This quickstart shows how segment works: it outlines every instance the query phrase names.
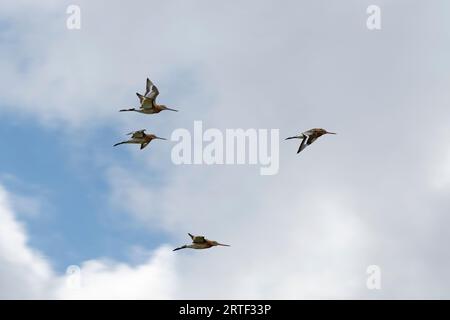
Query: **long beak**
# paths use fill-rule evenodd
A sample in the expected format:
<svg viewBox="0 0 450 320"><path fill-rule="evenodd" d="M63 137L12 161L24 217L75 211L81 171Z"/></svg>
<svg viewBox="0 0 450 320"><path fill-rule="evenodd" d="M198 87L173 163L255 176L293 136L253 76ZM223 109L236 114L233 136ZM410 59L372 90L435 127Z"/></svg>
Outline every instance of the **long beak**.
<svg viewBox="0 0 450 320"><path fill-rule="evenodd" d="M231 247L230 246L230 245L218 243L218 245L223 246Z"/></svg>
<svg viewBox="0 0 450 320"><path fill-rule="evenodd" d="M327 134L336 134L338 133L331 132L327 132Z"/></svg>
<svg viewBox="0 0 450 320"><path fill-rule="evenodd" d="M300 137L294 136L290 137L289 137L284 140L286 140L298 138Z"/></svg>
<svg viewBox="0 0 450 320"><path fill-rule="evenodd" d="M173 112L178 112L178 110L170 108L166 108L166 110L175 111Z"/></svg>
<svg viewBox="0 0 450 320"><path fill-rule="evenodd" d="M166 138L156 137L155 138L155 139L168 140Z"/></svg>

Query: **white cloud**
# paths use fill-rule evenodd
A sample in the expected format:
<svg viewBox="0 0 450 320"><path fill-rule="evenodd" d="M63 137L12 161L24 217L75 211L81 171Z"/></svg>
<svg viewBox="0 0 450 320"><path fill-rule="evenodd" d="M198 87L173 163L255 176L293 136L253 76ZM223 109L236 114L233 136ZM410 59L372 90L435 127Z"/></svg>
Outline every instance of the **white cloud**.
<svg viewBox="0 0 450 320"><path fill-rule="evenodd" d="M51 288L53 276L52 270L43 257L37 252L29 248L27 243L28 239L25 231L23 225L16 220L10 206L6 191L0 185L0 282L1 284L0 297L4 299L9 299L14 298L18 299L29 298L38 298L47 295L47 291Z"/></svg>
<svg viewBox="0 0 450 320"><path fill-rule="evenodd" d="M71 279L69 275L56 293L56 297L64 299L170 299L174 294L176 287L176 279L174 267L172 251L167 247L163 246L153 253L147 261L135 267L132 267L124 263L119 263L100 260L85 261L80 268L81 269L79 286L67 285L67 281Z"/></svg>
<svg viewBox="0 0 450 320"><path fill-rule="evenodd" d="M132 299L166 299L172 297L176 288L176 276L172 251L166 246L162 246L154 252L145 254L149 257L145 262L133 267L127 264L101 259L86 261L81 264L81 281L79 287L68 284L71 275L57 275L43 256L29 246L25 228L16 218L9 204L9 194L0 185L0 298L5 299Z"/></svg>

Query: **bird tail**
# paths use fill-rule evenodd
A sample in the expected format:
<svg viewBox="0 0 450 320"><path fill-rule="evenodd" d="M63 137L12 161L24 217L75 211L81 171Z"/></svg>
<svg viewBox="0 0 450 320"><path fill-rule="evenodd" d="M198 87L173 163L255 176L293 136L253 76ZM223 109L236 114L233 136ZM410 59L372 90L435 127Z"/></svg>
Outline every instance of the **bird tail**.
<svg viewBox="0 0 450 320"><path fill-rule="evenodd" d="M135 108L131 108L129 109L122 109L118 111L120 112L135 111L137 110Z"/></svg>
<svg viewBox="0 0 450 320"><path fill-rule="evenodd" d="M175 251L187 248L187 246L185 245L182 246L174 249L172 250Z"/></svg>

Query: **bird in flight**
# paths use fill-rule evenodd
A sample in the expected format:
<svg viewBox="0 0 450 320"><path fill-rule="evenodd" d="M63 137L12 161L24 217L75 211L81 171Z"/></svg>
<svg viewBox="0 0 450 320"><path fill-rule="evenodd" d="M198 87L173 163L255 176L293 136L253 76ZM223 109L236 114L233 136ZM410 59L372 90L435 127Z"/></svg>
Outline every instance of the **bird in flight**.
<svg viewBox="0 0 450 320"><path fill-rule="evenodd" d="M156 139L167 140L167 139L159 137L153 134L147 134L145 133L145 129L137 131L136 131L126 134L131 136L132 137L128 140L124 141L114 144L114 147L123 144L139 144L141 145L140 150L144 149L152 140Z"/></svg>
<svg viewBox="0 0 450 320"><path fill-rule="evenodd" d="M319 128L314 128L299 134L299 135L286 138L285 140L294 139L302 139L302 141L297 152L298 154L308 146L312 144L316 139L323 135L328 134L337 134L335 133L326 131L325 129Z"/></svg>
<svg viewBox="0 0 450 320"><path fill-rule="evenodd" d="M139 109L134 108L124 109L118 110L121 112L133 111L145 114L153 114L158 113L164 110L168 110L178 112L178 110L172 109L164 105L158 104L156 103L156 99L159 94L158 88L153 84L151 80L147 78L146 83L146 90L144 95L137 93L135 94L138 96L140 103Z"/></svg>
<svg viewBox="0 0 450 320"><path fill-rule="evenodd" d="M192 244L188 245L184 245L180 247L174 249L173 251L175 251L187 248L194 249L207 249L216 246L230 246L228 245L219 243L216 241L209 240L207 239L203 236L195 236L189 233L188 234L192 240Z"/></svg>

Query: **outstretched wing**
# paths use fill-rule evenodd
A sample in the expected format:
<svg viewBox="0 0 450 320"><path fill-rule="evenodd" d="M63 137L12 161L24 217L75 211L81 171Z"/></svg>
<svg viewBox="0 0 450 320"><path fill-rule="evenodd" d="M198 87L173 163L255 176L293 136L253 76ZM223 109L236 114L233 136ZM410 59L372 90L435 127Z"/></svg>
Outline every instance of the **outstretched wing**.
<svg viewBox="0 0 450 320"><path fill-rule="evenodd" d="M189 233L188 234L191 238L194 244L195 243L202 243L206 242L206 240L204 236L195 236Z"/></svg>
<svg viewBox="0 0 450 320"><path fill-rule="evenodd" d="M147 78L146 83L146 90L144 96L147 96L149 93L153 84L149 78Z"/></svg>
<svg viewBox="0 0 450 320"><path fill-rule="evenodd" d="M142 95L138 93L135 94L138 96L140 102L141 108L146 109L150 109L154 107L154 103L156 98L159 94L159 91L157 87L147 78L147 82L145 95Z"/></svg>
<svg viewBox="0 0 450 320"><path fill-rule="evenodd" d="M142 143L140 148L141 150L145 148L150 142L149 140L148 142L146 142Z"/></svg>
<svg viewBox="0 0 450 320"><path fill-rule="evenodd" d="M195 236L193 239L193 243L202 243L206 242L206 240L204 236Z"/></svg>
<svg viewBox="0 0 450 320"><path fill-rule="evenodd" d="M319 136L310 136L307 141L307 143L306 141L307 145L309 145L313 143L318 137Z"/></svg>
<svg viewBox="0 0 450 320"><path fill-rule="evenodd" d="M305 147L306 149L306 144L307 146L306 142L308 138L309 137L305 136L304 137L301 143L297 152L297 154L301 152Z"/></svg>
<svg viewBox="0 0 450 320"><path fill-rule="evenodd" d="M145 96L142 95L137 92L136 93L136 94L139 99L141 107L146 98L145 97Z"/></svg>
<svg viewBox="0 0 450 320"><path fill-rule="evenodd" d="M152 89L153 85L154 86L150 79L148 78L147 77L146 84L146 89L144 95L140 94L136 92L136 96L137 95L139 99L141 104L142 104L143 100L144 100L149 97L149 94Z"/></svg>
<svg viewBox="0 0 450 320"><path fill-rule="evenodd" d="M314 135L317 129L311 129L302 133L304 134L302 135L305 135L309 137L309 136Z"/></svg>
<svg viewBox="0 0 450 320"><path fill-rule="evenodd" d="M145 94L146 99L148 99L152 101L153 102L159 94L159 91L157 87L152 83L151 84L151 90Z"/></svg>
<svg viewBox="0 0 450 320"><path fill-rule="evenodd" d="M144 129L142 130L136 131L128 133L128 135L132 135L132 138L143 138L145 134L146 129Z"/></svg>

